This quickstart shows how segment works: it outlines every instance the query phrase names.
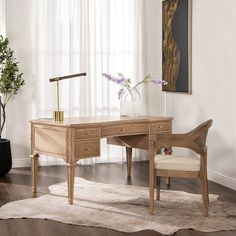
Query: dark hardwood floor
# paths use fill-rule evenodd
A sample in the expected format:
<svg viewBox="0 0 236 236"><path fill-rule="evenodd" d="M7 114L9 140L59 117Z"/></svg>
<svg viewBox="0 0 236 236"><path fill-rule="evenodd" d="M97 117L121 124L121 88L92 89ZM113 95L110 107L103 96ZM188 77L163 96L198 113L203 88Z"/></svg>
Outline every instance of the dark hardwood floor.
<svg viewBox="0 0 236 236"><path fill-rule="evenodd" d="M11 219L7 220L0 220L0 236L19 235L25 236L38 235L62 236L66 235L75 236L106 236L110 235L115 236L158 236L162 235L153 231L143 231L135 233L124 233L113 230L100 228L76 226L56 222L47 220L23 219ZM134 162L132 168L132 177L129 179L126 178L126 164L98 164L91 166L78 166L76 169L76 175L91 180L99 182L119 184L123 184L143 186L147 186L148 180L148 162ZM19 168L17 169L12 169L10 173L4 177L0 177L0 206L9 202L32 197L31 190L31 173L29 168ZM48 186L57 183L64 181L66 178L66 168L63 166L54 166L50 167L39 167L38 190L38 196L48 193ZM178 190L183 190L188 192L199 193L200 188L197 180L179 179L171 179L171 189ZM222 200L236 203L236 192L212 182L209 182L209 189L210 193L218 194ZM180 236L236 236L236 231L225 231L209 233L205 233L192 230L180 230L173 235ZM162 189L166 188L164 180L162 183Z"/></svg>

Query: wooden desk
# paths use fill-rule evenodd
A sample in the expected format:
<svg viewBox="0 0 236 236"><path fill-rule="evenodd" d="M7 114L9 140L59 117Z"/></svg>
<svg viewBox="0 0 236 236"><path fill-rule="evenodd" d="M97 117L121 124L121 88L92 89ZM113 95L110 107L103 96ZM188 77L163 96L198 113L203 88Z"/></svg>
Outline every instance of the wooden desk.
<svg viewBox="0 0 236 236"><path fill-rule="evenodd" d="M51 120L53 119L40 119L31 121L31 152L32 174L32 190L36 194L37 184L38 158L40 154L44 154L57 157L64 159L67 166L68 196L68 200L69 204L73 204L74 181L74 174L76 162L81 159L98 156L100 156L100 138L108 138L108 143L118 145L126 146L128 175L130 176L132 156L132 148L139 148L148 150L149 162L149 182L150 194L154 189L154 169L155 141L157 133L170 133L172 125L172 118L168 117L144 116L142 117L134 117L130 118L126 117L93 117L71 118L65 119L65 121L61 123L56 123ZM150 213L153 214L153 206L150 200Z"/></svg>

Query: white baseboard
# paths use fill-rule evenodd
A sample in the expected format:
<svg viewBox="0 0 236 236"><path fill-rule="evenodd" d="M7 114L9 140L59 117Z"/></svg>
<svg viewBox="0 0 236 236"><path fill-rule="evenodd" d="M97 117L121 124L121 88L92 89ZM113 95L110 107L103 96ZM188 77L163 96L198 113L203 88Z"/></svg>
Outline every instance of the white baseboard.
<svg viewBox="0 0 236 236"><path fill-rule="evenodd" d="M12 166L13 168L26 167L30 167L30 162L31 164L30 158L26 159L27 158L24 158L20 159L13 159L12 162Z"/></svg>
<svg viewBox="0 0 236 236"><path fill-rule="evenodd" d="M235 190L236 190L236 179L234 179L232 178L209 170L208 173L208 179L214 182L229 188Z"/></svg>
<svg viewBox="0 0 236 236"><path fill-rule="evenodd" d="M12 168L29 167L31 166L31 161L29 157L29 159L23 158L25 159L13 159L12 162ZM45 166L58 165L62 165L66 163L61 159L50 159L48 160L44 158L45 159L41 158L43 159L39 159L39 166Z"/></svg>

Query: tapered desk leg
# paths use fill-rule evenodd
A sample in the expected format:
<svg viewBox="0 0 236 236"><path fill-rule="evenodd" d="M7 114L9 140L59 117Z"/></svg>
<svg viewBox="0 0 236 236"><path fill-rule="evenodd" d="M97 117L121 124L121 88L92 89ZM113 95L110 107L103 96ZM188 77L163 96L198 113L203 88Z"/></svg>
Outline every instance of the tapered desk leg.
<svg viewBox="0 0 236 236"><path fill-rule="evenodd" d="M132 160L132 148L130 147L126 147L126 152L127 166L127 177L130 177L131 176L131 172Z"/></svg>
<svg viewBox="0 0 236 236"><path fill-rule="evenodd" d="M150 135L149 142L149 154L148 152L149 160L149 189L150 201L149 210L151 215L155 214L154 213L154 165L155 147L155 142L156 136Z"/></svg>
<svg viewBox="0 0 236 236"><path fill-rule="evenodd" d="M35 193L37 192L37 183L38 167L38 161L39 155L37 154L33 155L30 155L31 159L31 169L32 185L32 192Z"/></svg>
<svg viewBox="0 0 236 236"><path fill-rule="evenodd" d="M75 168L75 164L67 164L67 173L68 189L68 202L69 204L73 204L74 192L74 184Z"/></svg>

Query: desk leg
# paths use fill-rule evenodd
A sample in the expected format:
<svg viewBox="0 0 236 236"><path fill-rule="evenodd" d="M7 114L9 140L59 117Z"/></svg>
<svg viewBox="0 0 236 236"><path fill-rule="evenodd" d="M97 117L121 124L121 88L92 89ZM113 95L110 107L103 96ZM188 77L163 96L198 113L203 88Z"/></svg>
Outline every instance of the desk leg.
<svg viewBox="0 0 236 236"><path fill-rule="evenodd" d="M131 172L132 160L132 148L130 147L126 147L126 153L127 167L127 177L130 177L131 176Z"/></svg>
<svg viewBox="0 0 236 236"><path fill-rule="evenodd" d="M37 192L37 183L38 167L38 161L39 155L37 154L33 155L30 155L31 159L31 169L32 185L32 192L35 193Z"/></svg>
<svg viewBox="0 0 236 236"><path fill-rule="evenodd" d="M75 168L75 164L67 164L67 173L68 189L68 202L69 204L73 204L74 192L74 182Z"/></svg>
<svg viewBox="0 0 236 236"><path fill-rule="evenodd" d="M149 160L149 189L150 201L149 210L151 215L155 214L154 213L154 164L155 148L155 144L156 136L154 135L150 135L149 142L149 154L148 152Z"/></svg>

